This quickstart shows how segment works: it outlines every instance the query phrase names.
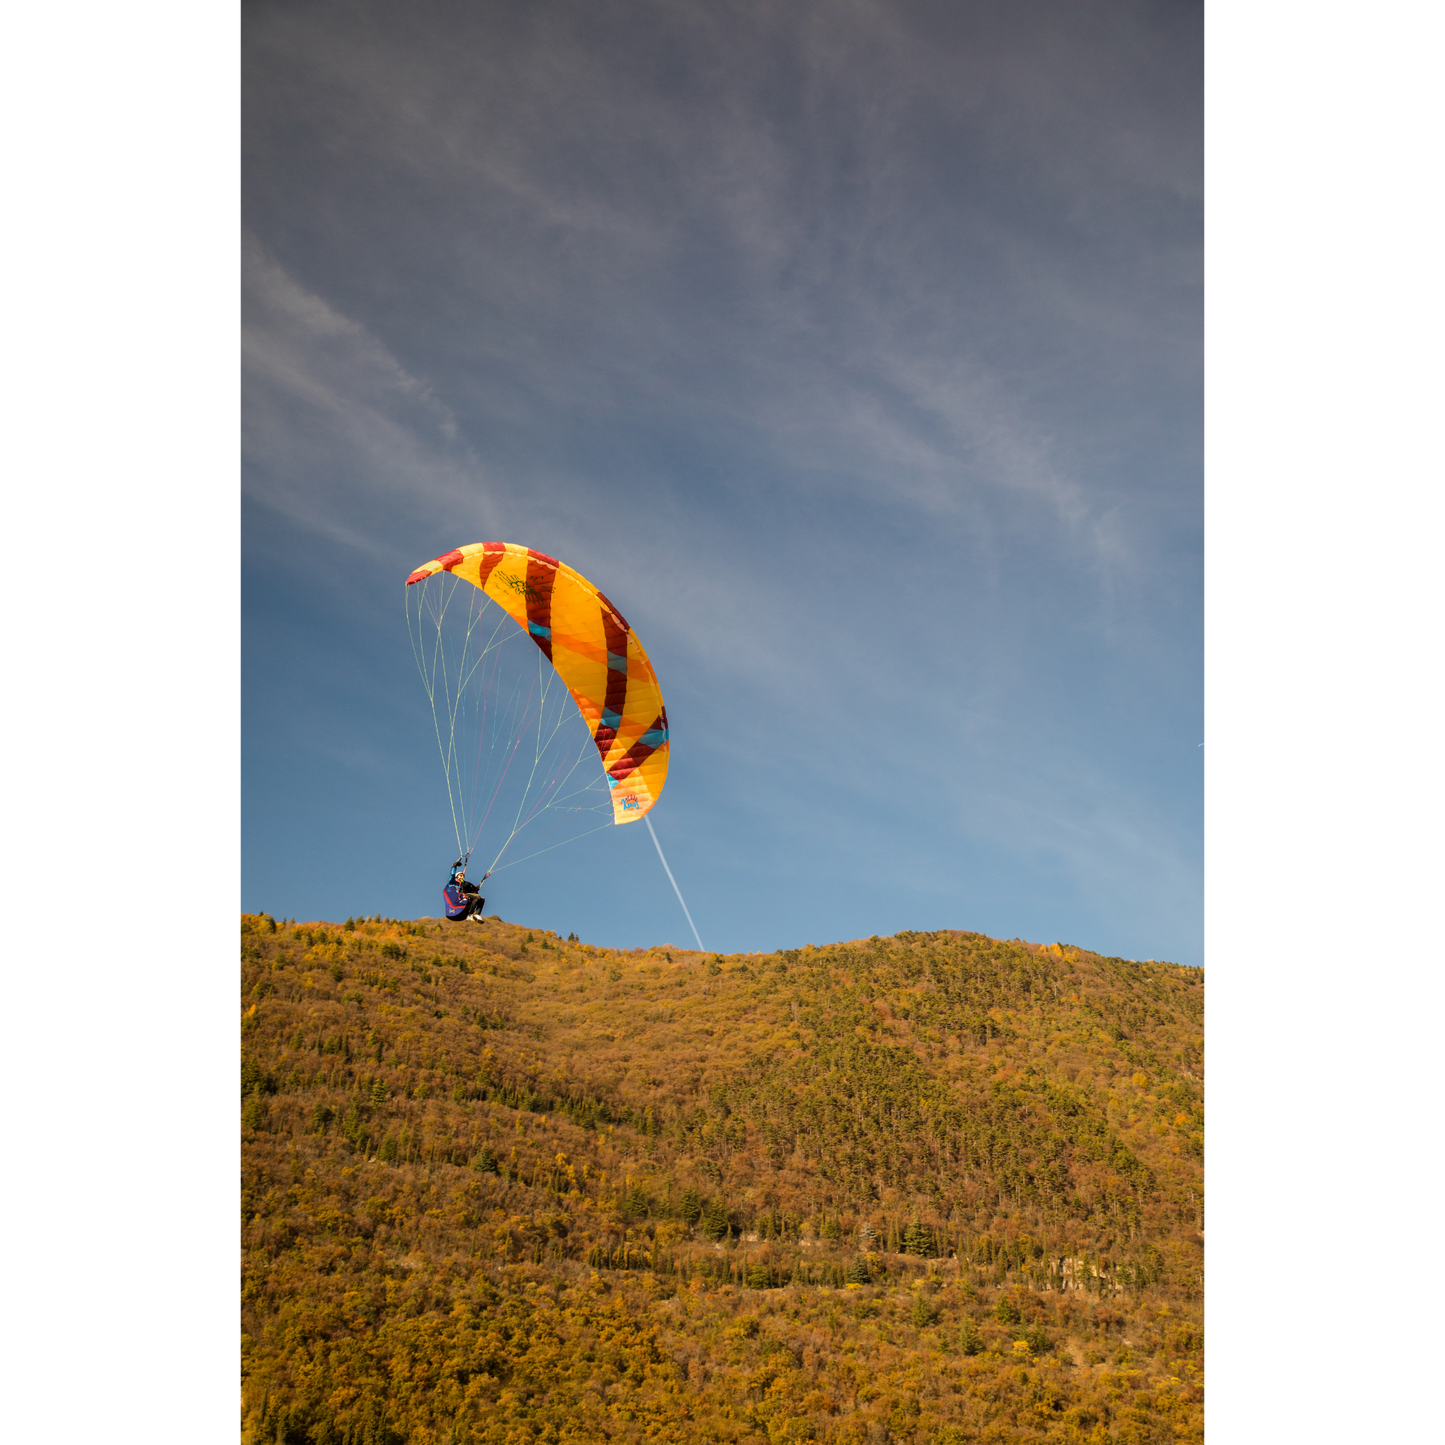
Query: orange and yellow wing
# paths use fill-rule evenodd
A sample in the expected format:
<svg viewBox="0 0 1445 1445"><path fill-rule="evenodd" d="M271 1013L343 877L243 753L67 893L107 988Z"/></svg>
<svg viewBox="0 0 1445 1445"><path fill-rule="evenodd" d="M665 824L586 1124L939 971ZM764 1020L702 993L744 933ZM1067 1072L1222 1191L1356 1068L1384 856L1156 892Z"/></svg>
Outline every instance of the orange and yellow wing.
<svg viewBox="0 0 1445 1445"><path fill-rule="evenodd" d="M615 823L622 824L643 817L659 797L667 776L669 739L664 702L648 655L620 613L590 581L554 558L517 544L486 542L462 546L426 564L407 577L408 586L445 571L480 588L528 632L567 686L594 738L612 793Z"/></svg>

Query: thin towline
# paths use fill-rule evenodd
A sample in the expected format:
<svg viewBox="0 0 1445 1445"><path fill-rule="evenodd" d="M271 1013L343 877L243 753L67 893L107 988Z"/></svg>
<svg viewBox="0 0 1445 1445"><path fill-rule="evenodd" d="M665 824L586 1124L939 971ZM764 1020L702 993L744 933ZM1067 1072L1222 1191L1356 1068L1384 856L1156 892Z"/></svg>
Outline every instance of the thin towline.
<svg viewBox="0 0 1445 1445"><path fill-rule="evenodd" d="M666 860L649 818L644 814L644 819L657 851L659 858L679 901L701 952L706 952L681 892Z"/></svg>

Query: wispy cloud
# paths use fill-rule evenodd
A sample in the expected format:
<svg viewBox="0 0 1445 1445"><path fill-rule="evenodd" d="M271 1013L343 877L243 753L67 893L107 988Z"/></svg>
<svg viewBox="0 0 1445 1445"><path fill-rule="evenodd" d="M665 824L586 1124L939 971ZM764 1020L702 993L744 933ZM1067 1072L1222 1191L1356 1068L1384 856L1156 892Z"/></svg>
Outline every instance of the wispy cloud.
<svg viewBox="0 0 1445 1445"><path fill-rule="evenodd" d="M432 507L485 506L485 494L476 487L482 467L461 442L455 416L366 328L296 282L252 234L246 238L243 256L246 309L243 351L245 402L244 441L251 498L325 536L372 554L384 548L377 515L407 501Z"/></svg>

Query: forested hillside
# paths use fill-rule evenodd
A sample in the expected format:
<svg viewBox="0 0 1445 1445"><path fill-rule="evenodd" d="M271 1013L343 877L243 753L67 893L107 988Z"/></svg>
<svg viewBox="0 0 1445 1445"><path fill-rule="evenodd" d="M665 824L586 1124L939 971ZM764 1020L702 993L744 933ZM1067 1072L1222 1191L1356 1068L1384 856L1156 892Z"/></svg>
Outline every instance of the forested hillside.
<svg viewBox="0 0 1445 1445"><path fill-rule="evenodd" d="M506 923L373 920L297 925L242 917L244 1439L316 1445L548 1441L1153 1442L1202 1439L1202 971L956 932L910 933L763 955L712 956L673 947L611 951Z"/></svg>

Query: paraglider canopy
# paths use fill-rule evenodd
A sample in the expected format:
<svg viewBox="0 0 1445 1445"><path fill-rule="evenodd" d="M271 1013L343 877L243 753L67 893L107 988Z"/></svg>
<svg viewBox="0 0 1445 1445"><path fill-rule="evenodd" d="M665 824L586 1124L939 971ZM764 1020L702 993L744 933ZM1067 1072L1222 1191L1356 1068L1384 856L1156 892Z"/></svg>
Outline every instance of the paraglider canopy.
<svg viewBox="0 0 1445 1445"><path fill-rule="evenodd" d="M653 668L642 646L618 610L589 580L557 559L517 544L484 541L457 548L415 570L407 579L408 588L444 572L479 588L527 632L565 684L589 729L611 791L615 824L627 823L643 817L657 800L667 776L669 739L665 707Z"/></svg>

